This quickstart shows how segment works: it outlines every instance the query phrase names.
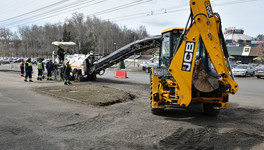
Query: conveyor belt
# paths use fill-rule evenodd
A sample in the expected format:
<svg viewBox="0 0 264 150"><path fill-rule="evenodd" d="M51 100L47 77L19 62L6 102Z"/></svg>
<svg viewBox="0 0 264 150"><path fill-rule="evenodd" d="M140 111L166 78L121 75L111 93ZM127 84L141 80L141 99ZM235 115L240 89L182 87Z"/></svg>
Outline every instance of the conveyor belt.
<svg viewBox="0 0 264 150"><path fill-rule="evenodd" d="M158 47L160 45L161 37L162 36L158 35L156 36L148 37L141 40L136 41L126 45L126 46L123 47L104 57L94 62L92 66L90 68L90 73L96 72L97 74L102 70L104 70L109 67L127 58L136 53L142 52L150 49Z"/></svg>

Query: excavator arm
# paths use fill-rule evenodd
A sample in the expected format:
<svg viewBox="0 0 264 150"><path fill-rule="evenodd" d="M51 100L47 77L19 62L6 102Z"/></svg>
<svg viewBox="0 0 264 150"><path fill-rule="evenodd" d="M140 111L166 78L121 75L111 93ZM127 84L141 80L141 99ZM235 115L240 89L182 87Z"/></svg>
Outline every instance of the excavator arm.
<svg viewBox="0 0 264 150"><path fill-rule="evenodd" d="M238 84L234 81L230 67L228 59L228 55L222 34L221 25L221 21L218 15L214 14L209 0L191 0L190 3L191 8L190 23L191 21L189 28L183 33L182 40L179 45L175 50L175 54L170 64L169 71L177 83L177 92L175 93L178 98L178 104L183 107L185 107L189 105L192 99L192 84L193 74L195 66L196 57L199 45L203 44L216 72L220 76L219 81L227 87L225 92L228 93L235 94L238 89Z"/></svg>

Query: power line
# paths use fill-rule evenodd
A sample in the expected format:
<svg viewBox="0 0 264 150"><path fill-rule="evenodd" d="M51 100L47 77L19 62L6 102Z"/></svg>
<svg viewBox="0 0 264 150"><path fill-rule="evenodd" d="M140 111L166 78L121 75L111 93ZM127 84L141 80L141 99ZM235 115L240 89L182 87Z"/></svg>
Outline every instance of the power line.
<svg viewBox="0 0 264 150"><path fill-rule="evenodd" d="M56 16L60 15L62 13L56 13L58 14L53 14L48 16L46 15L41 18L36 18L34 21L37 21L45 19ZM22 23L24 24L20 24L8 27L11 28L16 27L20 25L25 25L32 22L33 21L31 21L26 22ZM91 4L87 6L84 7L87 7L92 6L106 1L107 0L101 0L101 1ZM70 12L72 11L67 11ZM83 6L82 8L84 8Z"/></svg>
<svg viewBox="0 0 264 150"><path fill-rule="evenodd" d="M120 10L125 8L130 7L137 5L141 5L140 4L152 1L153 0L149 0L141 2L143 0L138 0L140 1L137 1L130 3L122 5L112 8L102 11L96 13L99 14L99 13L101 14L108 13L114 11ZM55 15L54 14L50 16L42 18L35 20L36 21L48 18L50 17L59 15L59 13ZM101 1L100 1L96 3L92 4L92 5L96 4L101 3L107 0L103 0ZM82 7L81 7L74 9L75 10L79 9L84 8L84 6ZM30 22L23 23L22 25L32 22L33 21L28 21ZM11 28L14 27L19 26L17 25L13 25L15 26L11 26ZM43 16L47 16L47 14L42 14L44 15L40 15ZM91 6L91 5L87 5L89 6L85 6L86 7ZM73 11L73 10L71 10L67 12ZM95 12L94 14L90 14L92 15L96 14ZM17 22L12 22L15 23ZM21 25L20 23L19 25ZM20 21L21 23L21 20Z"/></svg>
<svg viewBox="0 0 264 150"><path fill-rule="evenodd" d="M67 5L66 8L63 6L59 8L57 8L50 10L47 12L45 12L39 15L38 14L33 16L32 16L22 19L3 25L7 27L10 25L11 25L27 21L27 20L31 20L36 18L36 19L41 17L44 16L51 14L55 12L60 12L64 10L68 10L66 9L71 8L84 4L86 4L81 1L87 1L85 0L80 1L82 2L79 1L78 3L82 3L80 4L72 3ZM123 6L134 4L132 3L137 3L143 0L140 0L138 1L127 4L119 6L121 7L125 7ZM70 10L72 11L80 9L86 7L90 6L88 4L87 6L83 6L76 9ZM113 8L110 10L115 11L113 10L119 7L117 7ZM94 1L96 0L91 0L89 1L88 2L88 3ZM9 19L7 20L9 20L13 19L11 18ZM98 2L100 3L103 1ZM73 6L71 5L74 4ZM104 10L107 11L109 10ZM101 13L103 12L98 12ZM107 0L103 0L105 1Z"/></svg>
<svg viewBox="0 0 264 150"><path fill-rule="evenodd" d="M138 1L130 3L123 5L122 5L108 9L101 11L91 14L92 15L99 15L112 12L115 11L116 11L126 8L141 4L146 3L154 0L141 1L143 0L138 0Z"/></svg>
<svg viewBox="0 0 264 150"><path fill-rule="evenodd" d="M81 0L83 1L79 1L76 3L77 2L72 2L72 3L61 6L62 7L55 8L51 10L46 11L40 14L37 14L33 16L28 17L23 19L17 20L16 21L3 25L6 26L11 25L27 21L28 20L32 20L36 18L36 19L42 17L42 16L46 16L50 14L57 13L55 12L60 12L64 10L70 9L71 8L76 7L80 5L87 4L85 3L90 3L96 0L92 0L86 1L88 0ZM103 0L105 1L107 0Z"/></svg>
<svg viewBox="0 0 264 150"><path fill-rule="evenodd" d="M9 1L5 1L7 2L11 5L9 6L10 5L6 5L1 2L1 5L6 7L4 8L6 9L1 9L1 13L0 11L1 16L2 16L7 13L11 10L17 10L17 9L22 7L29 6L29 4L31 4L37 1L35 0L31 0L33 1L28 0L21 5L15 5ZM12 6L16 6L18 7L13 7L12 9Z"/></svg>
<svg viewBox="0 0 264 150"><path fill-rule="evenodd" d="M11 17L11 18L0 21L1 22L3 22L18 18L32 13L40 11L46 9L50 7L55 7L53 6L59 5L63 3L70 1L68 0L61 0L61 1L51 4L41 8L28 12L14 17Z"/></svg>
<svg viewBox="0 0 264 150"><path fill-rule="evenodd" d="M116 20L124 18L126 18L126 19L130 17L143 16L149 16L154 14L163 13L168 13L166 12L170 9L169 8L176 8L174 7L168 7L168 8L164 8L160 9L147 11L134 14L133 14L122 16L111 18L108 19L111 20ZM187 8L187 6L183 6L181 7L177 6L177 9L180 9L186 7L187 10L188 9L190 8Z"/></svg>
<svg viewBox="0 0 264 150"><path fill-rule="evenodd" d="M165 7L163 12L159 12L155 13L155 11L151 11L140 13L133 14L124 16L117 17L109 19L110 20L117 21L121 21L137 19L147 17L159 15L164 15L166 14L178 12L187 10L190 8L179 7L176 9L171 9L171 10L167 8L166 9ZM237 4L242 3L257 1L258 0L236 0L234 1L224 2L213 5L216 6L221 6ZM120 19L120 18L124 18L125 19ZM168 7L171 8L173 7Z"/></svg>

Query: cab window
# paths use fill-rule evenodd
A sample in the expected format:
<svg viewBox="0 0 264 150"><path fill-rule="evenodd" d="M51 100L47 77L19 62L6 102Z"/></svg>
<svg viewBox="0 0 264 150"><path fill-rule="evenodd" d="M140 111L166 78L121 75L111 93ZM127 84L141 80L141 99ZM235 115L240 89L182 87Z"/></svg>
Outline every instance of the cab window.
<svg viewBox="0 0 264 150"><path fill-rule="evenodd" d="M173 44L172 42L173 46L172 44L173 48L175 48L180 38L181 33L182 35L182 30L176 30L174 31L173 32Z"/></svg>
<svg viewBox="0 0 264 150"><path fill-rule="evenodd" d="M161 67L165 67L167 68L169 67L170 55L170 45L171 47L170 40L170 33L168 32L169 33L164 33L163 36L163 38L160 57L160 65Z"/></svg>

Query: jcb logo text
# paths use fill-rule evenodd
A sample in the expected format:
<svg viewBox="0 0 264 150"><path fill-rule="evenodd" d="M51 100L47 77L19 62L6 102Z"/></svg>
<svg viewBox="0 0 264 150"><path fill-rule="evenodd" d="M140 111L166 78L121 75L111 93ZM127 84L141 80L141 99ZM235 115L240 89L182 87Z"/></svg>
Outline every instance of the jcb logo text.
<svg viewBox="0 0 264 150"><path fill-rule="evenodd" d="M194 56L193 55L194 50L195 46L195 43L193 42L186 42L186 44L184 56L183 60L182 69L180 70L185 71L191 71L192 65L192 61Z"/></svg>
<svg viewBox="0 0 264 150"><path fill-rule="evenodd" d="M207 12L209 18L213 17L213 12L209 1L205 2L205 5Z"/></svg>

